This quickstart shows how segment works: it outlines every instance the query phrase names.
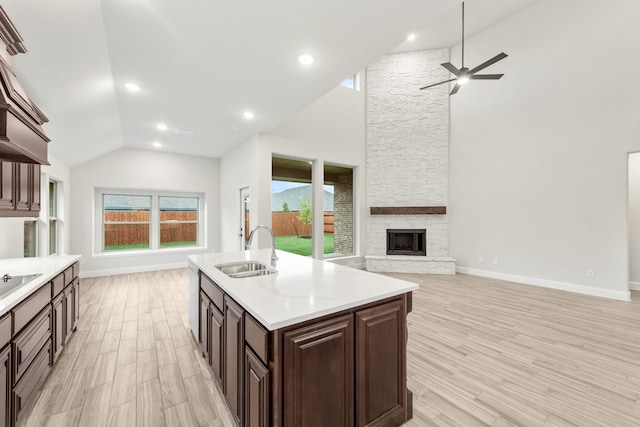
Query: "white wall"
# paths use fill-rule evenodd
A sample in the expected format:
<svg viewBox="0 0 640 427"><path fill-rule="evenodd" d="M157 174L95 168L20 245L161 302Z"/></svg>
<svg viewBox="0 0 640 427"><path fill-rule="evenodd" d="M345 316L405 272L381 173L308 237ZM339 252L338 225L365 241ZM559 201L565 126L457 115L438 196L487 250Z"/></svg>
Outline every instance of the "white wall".
<svg viewBox="0 0 640 427"><path fill-rule="evenodd" d="M58 215L59 223L58 250L60 254L70 254L70 228L69 223L70 189L70 171L68 167L49 155L48 159L51 165L41 167L41 210L38 220L38 256L48 256L49 244L49 225L48 221L49 201L49 190L48 183L50 178L59 182L59 191L61 190ZM24 238L24 218L0 218L0 259L23 258Z"/></svg>
<svg viewBox="0 0 640 427"><path fill-rule="evenodd" d="M467 42L465 63L473 67L503 50L510 56L485 71L506 73L501 81L472 82L451 99L450 194L450 252L463 271L509 278L616 298L628 299L627 216L627 153L640 150L640 86L629 82L628 77L640 75L640 56L635 54L640 41L636 18L640 13L640 2L633 0L602 1L598 0L540 0L521 12L476 36ZM450 55L455 65L459 60L459 48ZM587 278L587 269L594 270L595 277Z"/></svg>
<svg viewBox="0 0 640 427"><path fill-rule="evenodd" d="M325 163L356 167L356 179L355 200L357 216L356 226L364 227L365 188L366 183L365 166L366 162L365 155L364 103L365 101L364 90L355 91L340 86L327 94L266 135L259 135L224 157L221 161L222 250L227 251L237 250L238 245L237 241L239 214L239 188L251 183L251 227L261 224L271 225L271 158L275 155L314 161L321 169ZM364 230L361 229L355 251L364 248ZM315 196L322 193L322 186L317 186L314 190ZM264 239L259 245L264 247Z"/></svg>
<svg viewBox="0 0 640 427"><path fill-rule="evenodd" d="M99 226L94 224L94 188L131 189L139 189L204 193L206 202L205 214L206 240L206 248L199 251L214 251L219 250L220 229L219 184L219 163L217 159L195 157L152 151L129 149L121 149L73 168L71 172L73 205L71 213L73 220L72 251L83 255L85 262L81 267L81 273L84 277L171 268L186 266L186 256L199 250L184 248L141 255L94 254L94 228Z"/></svg>
<svg viewBox="0 0 640 427"><path fill-rule="evenodd" d="M629 157L629 251L630 280L632 288L640 289L640 153L632 153Z"/></svg>

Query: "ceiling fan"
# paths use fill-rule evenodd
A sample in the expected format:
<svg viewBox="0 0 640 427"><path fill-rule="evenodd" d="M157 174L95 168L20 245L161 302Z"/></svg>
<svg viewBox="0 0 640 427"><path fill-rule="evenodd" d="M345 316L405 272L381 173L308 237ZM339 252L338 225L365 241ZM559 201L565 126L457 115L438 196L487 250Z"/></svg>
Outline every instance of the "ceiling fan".
<svg viewBox="0 0 640 427"><path fill-rule="evenodd" d="M441 65L454 75L457 77L454 78L419 88L421 90L429 88L454 81L457 81L449 95L453 95L457 93L462 85L466 84L470 80L498 80L505 74L475 74L478 72L507 57L508 55L503 52L497 55L485 62L472 69L470 69L464 66L464 2L462 2L462 67L459 69L454 66L451 62L442 63Z"/></svg>

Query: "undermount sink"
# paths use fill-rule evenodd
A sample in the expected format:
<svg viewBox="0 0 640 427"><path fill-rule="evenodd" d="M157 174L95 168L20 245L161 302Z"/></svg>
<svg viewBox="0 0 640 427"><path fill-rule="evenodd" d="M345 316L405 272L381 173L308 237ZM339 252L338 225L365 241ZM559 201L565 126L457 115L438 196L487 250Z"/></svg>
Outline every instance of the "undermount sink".
<svg viewBox="0 0 640 427"><path fill-rule="evenodd" d="M37 274L26 275L16 276L11 276L6 274L0 278L0 299L22 286L27 284L33 280L41 275L41 273Z"/></svg>
<svg viewBox="0 0 640 427"><path fill-rule="evenodd" d="M239 261L241 262L236 262L216 265L215 267L223 273L232 278L243 278L261 276L277 273L276 269L269 268L266 264L255 261Z"/></svg>

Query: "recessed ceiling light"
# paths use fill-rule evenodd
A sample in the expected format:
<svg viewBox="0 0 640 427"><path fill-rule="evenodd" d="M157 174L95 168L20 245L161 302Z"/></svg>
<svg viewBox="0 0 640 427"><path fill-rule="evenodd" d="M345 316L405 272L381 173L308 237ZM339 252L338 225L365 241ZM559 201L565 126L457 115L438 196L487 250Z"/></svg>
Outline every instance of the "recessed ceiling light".
<svg viewBox="0 0 640 427"><path fill-rule="evenodd" d="M415 40L416 38L416 34L414 33L410 33L407 37L407 41L411 42Z"/></svg>
<svg viewBox="0 0 640 427"><path fill-rule="evenodd" d="M315 59L312 55L308 54L302 54L298 56L298 62L303 65L308 65L312 64L315 60Z"/></svg>
<svg viewBox="0 0 640 427"><path fill-rule="evenodd" d="M127 90L131 92L139 92L141 88L138 84L131 82L129 82L124 85Z"/></svg>
<svg viewBox="0 0 640 427"><path fill-rule="evenodd" d="M246 119L250 120L254 118L254 113L250 111L246 111L243 113L243 117Z"/></svg>
<svg viewBox="0 0 640 427"><path fill-rule="evenodd" d="M168 128L166 124L162 123L158 123L157 125L157 129L161 131L166 131Z"/></svg>
<svg viewBox="0 0 640 427"><path fill-rule="evenodd" d="M151 144L156 148L159 148L163 145L160 142L156 141Z"/></svg>

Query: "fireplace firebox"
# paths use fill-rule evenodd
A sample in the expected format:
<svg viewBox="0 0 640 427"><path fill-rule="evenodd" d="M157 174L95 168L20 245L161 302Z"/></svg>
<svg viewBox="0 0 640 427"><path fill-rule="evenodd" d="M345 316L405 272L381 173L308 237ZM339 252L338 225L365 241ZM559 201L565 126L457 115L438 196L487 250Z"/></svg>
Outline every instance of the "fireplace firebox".
<svg viewBox="0 0 640 427"><path fill-rule="evenodd" d="M387 229L387 255L401 255L426 256L426 229Z"/></svg>

